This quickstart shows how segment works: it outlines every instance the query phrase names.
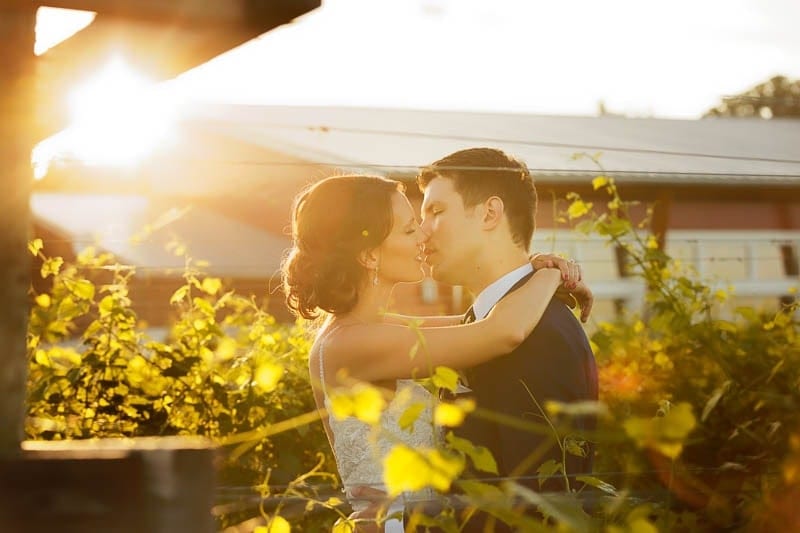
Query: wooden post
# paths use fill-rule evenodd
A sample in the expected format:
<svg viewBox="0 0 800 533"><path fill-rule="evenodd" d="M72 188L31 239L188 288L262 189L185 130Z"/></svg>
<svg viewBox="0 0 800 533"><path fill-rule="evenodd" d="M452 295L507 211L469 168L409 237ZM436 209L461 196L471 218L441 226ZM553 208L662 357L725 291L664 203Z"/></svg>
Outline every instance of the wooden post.
<svg viewBox="0 0 800 533"><path fill-rule="evenodd" d="M214 524L211 511L214 495L214 446L206 439L187 437L108 439L77 441L27 441L22 443L23 454L18 459L0 460L0 531L80 533L87 531L126 533L214 533Z"/></svg>
<svg viewBox="0 0 800 533"><path fill-rule="evenodd" d="M12 9L0 6L0 120L0 277L0 457L18 455L23 433L24 409L27 370L26 349L26 333L28 313L28 291L31 257L26 248L29 233L29 203L32 174L30 155L34 142L36 125L35 102L35 57L34 52L36 7Z"/></svg>

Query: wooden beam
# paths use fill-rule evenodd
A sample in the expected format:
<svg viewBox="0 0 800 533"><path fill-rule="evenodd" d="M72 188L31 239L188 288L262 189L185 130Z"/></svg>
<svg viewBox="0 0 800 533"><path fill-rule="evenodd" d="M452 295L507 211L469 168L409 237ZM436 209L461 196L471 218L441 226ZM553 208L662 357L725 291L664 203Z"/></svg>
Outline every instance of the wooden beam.
<svg viewBox="0 0 800 533"><path fill-rule="evenodd" d="M262 33L291 20L320 6L322 0L229 0L219 1L197 0L5 0L4 4L11 8L26 10L35 9L42 6L89 11L105 16L118 17L130 21L136 20L170 24L179 23L189 23L193 25L208 25L217 28L224 25L253 26Z"/></svg>
<svg viewBox="0 0 800 533"><path fill-rule="evenodd" d="M35 57L33 52L35 19L35 9L10 11L0 8L0 56L3 66L0 70L0 145L0 183L3 193L0 198L0 263L0 359L0 457L16 456L23 433L24 409L27 372L26 339L28 312L28 292L31 258L26 248L29 235L29 201L31 184L33 178L30 157L36 127L35 100Z"/></svg>
<svg viewBox="0 0 800 533"><path fill-rule="evenodd" d="M48 88L46 99L38 103L47 111L42 114L50 119L48 135L62 129L68 122L66 96L77 82L100 70L112 56L122 56L129 65L144 76L157 81L170 79L305 13L319 6L321 0L271 0L267 2L252 0L227 0L223 2L175 1L49 0L48 5L97 11L98 15L89 26L46 52L40 59L39 85ZM27 1L11 0L19 4L31 4Z"/></svg>

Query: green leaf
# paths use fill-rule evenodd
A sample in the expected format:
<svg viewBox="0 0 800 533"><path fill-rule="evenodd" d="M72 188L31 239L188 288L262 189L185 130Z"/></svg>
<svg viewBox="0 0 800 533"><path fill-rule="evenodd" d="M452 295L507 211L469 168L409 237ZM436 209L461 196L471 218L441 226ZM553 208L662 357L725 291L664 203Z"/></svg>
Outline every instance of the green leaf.
<svg viewBox="0 0 800 533"><path fill-rule="evenodd" d="M576 480L596 488L612 496L617 496L618 494L616 488L612 485L597 478L592 476L576 476Z"/></svg>
<svg viewBox="0 0 800 533"><path fill-rule="evenodd" d="M586 457L587 453L585 447L586 441L582 439L578 439L574 437L567 437L564 442L564 445L567 452L574 456L581 457Z"/></svg>
<svg viewBox="0 0 800 533"><path fill-rule="evenodd" d="M507 491L517 495L523 500L536 506L544 515L553 519L560 525L566 526L566 530L573 531L591 531L591 520L582 507L581 503L573 493L540 493L523 486L507 481L504 485Z"/></svg>
<svg viewBox="0 0 800 533"><path fill-rule="evenodd" d="M598 401L562 402L549 400L545 402L545 410L552 415L563 414L571 416L583 416L590 415L605 416L609 415L609 410L605 403Z"/></svg>
<svg viewBox="0 0 800 533"><path fill-rule="evenodd" d="M453 449L462 453L469 457L472 462L474 467L478 470L484 472L497 474L498 470L496 462L490 450L483 446L476 446L469 440L455 436L451 431L446 436L446 441Z"/></svg>
<svg viewBox="0 0 800 533"><path fill-rule="evenodd" d="M730 380L728 380L718 387L706 403L704 407L703 411L701 415L701 421L705 421L710 413L717 405L720 400L730 387L732 383Z"/></svg>
<svg viewBox="0 0 800 533"><path fill-rule="evenodd" d="M541 464L537 470L537 474L539 475L539 487L541 488L544 483L548 480L548 478L552 477L560 472L563 472L563 464L554 460L555 459L551 459Z"/></svg>
<svg viewBox="0 0 800 533"><path fill-rule="evenodd" d="M183 285L176 290L173 294L170 299L170 304L174 305L183 301L187 294L189 289L188 285Z"/></svg>

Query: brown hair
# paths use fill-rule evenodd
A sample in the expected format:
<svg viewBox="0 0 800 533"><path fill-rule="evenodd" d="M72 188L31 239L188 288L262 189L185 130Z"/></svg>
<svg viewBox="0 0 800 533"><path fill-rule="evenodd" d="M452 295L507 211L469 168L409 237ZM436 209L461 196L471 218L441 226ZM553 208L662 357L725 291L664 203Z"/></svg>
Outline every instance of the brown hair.
<svg viewBox="0 0 800 533"><path fill-rule="evenodd" d="M537 195L531 174L524 163L498 149L481 147L457 151L423 168L417 178L418 185L422 191L433 179L440 177L452 180L455 189L462 198L465 207L475 206L493 196L498 196L503 202L513 241L527 251L530 246L535 226L535 218L537 207Z"/></svg>
<svg viewBox="0 0 800 533"><path fill-rule="evenodd" d="M294 313L306 318L317 318L319 310L335 314L347 312L357 304L360 289L367 272L359 261L359 253L378 247L391 232L393 223L392 194L404 190L401 183L376 176L346 175L327 178L307 188L296 197L293 208L292 223L293 246L282 265L283 284L287 305Z"/></svg>

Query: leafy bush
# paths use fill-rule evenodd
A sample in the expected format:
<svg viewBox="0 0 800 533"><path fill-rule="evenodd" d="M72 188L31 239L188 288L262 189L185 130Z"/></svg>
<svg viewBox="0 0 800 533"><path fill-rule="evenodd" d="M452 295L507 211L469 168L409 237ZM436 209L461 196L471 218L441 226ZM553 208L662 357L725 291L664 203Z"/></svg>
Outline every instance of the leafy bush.
<svg viewBox="0 0 800 533"><path fill-rule="evenodd" d="M169 299L177 315L166 340L152 339L139 321L128 294L134 268L116 263L111 256L86 249L72 265L43 255L41 241L36 240L29 249L42 260L41 276L51 281L50 289L35 295L28 332L29 367L27 438L45 440L182 435L199 435L228 446L230 452L218 475L221 487L238 487L255 496L266 478L273 489L289 485L321 463L335 472L327 441L317 417L308 382L307 357L309 342L305 324L279 324L251 300L223 290L219 279L204 276L187 261L184 282ZM240 518L258 513L256 504L231 514ZM335 476L320 474L328 488L335 482ZM241 490L231 490L235 500L243 500Z"/></svg>
<svg viewBox="0 0 800 533"><path fill-rule="evenodd" d="M660 517L660 524L667 529L682 515L692 531L726 528L750 528L766 519L764 493L769 498L785 489L782 473L793 443L797 452L797 432L800 427L800 334L797 318L797 304L766 313L743 307L729 309L730 291L713 290L690 268L660 250L655 236L641 232L649 223L647 216L636 225L631 219L631 203L622 201L612 179L600 175L593 181L594 189L608 192L608 204L599 212L589 210L589 205L576 195L570 195L572 218L581 232L597 232L607 237L609 244L624 249L632 272L647 283L646 310L630 314L613 323L603 323L592 338L599 365L602 401L609 407L617 426L630 440L599 447L598 477L605 472L621 472L621 486L637 494L660 494L667 510ZM640 418L653 414L672 419L672 425L659 427ZM684 409L682 417L675 416L675 408Z"/></svg>

